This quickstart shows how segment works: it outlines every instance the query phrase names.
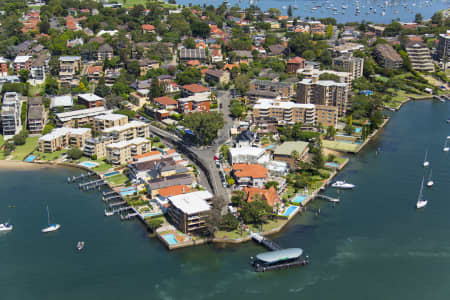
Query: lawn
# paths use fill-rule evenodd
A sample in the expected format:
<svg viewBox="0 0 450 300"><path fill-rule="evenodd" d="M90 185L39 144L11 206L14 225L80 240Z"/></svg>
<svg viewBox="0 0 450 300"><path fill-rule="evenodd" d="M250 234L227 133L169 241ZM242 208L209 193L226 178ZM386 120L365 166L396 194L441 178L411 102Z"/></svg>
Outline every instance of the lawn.
<svg viewBox="0 0 450 300"><path fill-rule="evenodd" d="M38 145L38 141L39 137L28 137L25 144L23 145L17 146L13 153L12 154L12 159L15 160L19 160L21 161L25 159L32 151L36 149Z"/></svg>
<svg viewBox="0 0 450 300"><path fill-rule="evenodd" d="M285 219L276 219L274 220L269 220L265 223L263 225L263 232L266 232L274 229L279 227L287 222L287 220ZM253 231L259 232L260 230L260 224L252 224L248 227Z"/></svg>
<svg viewBox="0 0 450 300"><path fill-rule="evenodd" d="M61 157L62 154L68 151L69 150L64 149L63 150L57 151L51 153L47 153L36 151L33 152L33 155L37 155L39 160L54 161Z"/></svg>
<svg viewBox="0 0 450 300"><path fill-rule="evenodd" d="M119 1L123 3L123 7L127 8L132 7L133 7L140 4L144 6L145 7L148 0L121 0ZM163 1L161 1L163 7L166 8L176 9L177 7L177 5L169 4L167 2Z"/></svg>
<svg viewBox="0 0 450 300"><path fill-rule="evenodd" d="M113 167L112 165L107 163L106 160L107 159L94 160L88 157L83 156L83 157L79 159L79 162L90 161L95 162L99 164L97 167L92 168L92 170L93 170L100 173L104 172L112 168Z"/></svg>
<svg viewBox="0 0 450 300"><path fill-rule="evenodd" d="M119 185L123 184L128 181L128 177L122 174L118 174L118 175L111 176L106 178L106 181L114 185Z"/></svg>
<svg viewBox="0 0 450 300"><path fill-rule="evenodd" d="M248 232L244 230L242 232L242 237L239 229L229 232L227 231L216 231L215 234L215 238L224 238L235 239L244 238L248 236Z"/></svg>
<svg viewBox="0 0 450 300"><path fill-rule="evenodd" d="M361 146L360 144L355 144L343 142L334 141L324 140L322 142L324 147L328 149L339 151L350 152L357 152Z"/></svg>

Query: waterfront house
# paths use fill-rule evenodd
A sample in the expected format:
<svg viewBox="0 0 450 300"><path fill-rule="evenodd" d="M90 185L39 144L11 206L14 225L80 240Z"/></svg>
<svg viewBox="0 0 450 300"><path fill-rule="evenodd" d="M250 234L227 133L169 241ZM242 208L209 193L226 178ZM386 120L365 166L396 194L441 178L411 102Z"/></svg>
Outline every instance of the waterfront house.
<svg viewBox="0 0 450 300"><path fill-rule="evenodd" d="M268 189L264 188L249 187L245 186L243 190L246 194L246 201L249 202L255 201L258 198L266 202L269 206L274 207L276 203L281 203L280 198L274 186L272 186Z"/></svg>
<svg viewBox="0 0 450 300"><path fill-rule="evenodd" d="M309 150L309 146L307 142L299 141L288 141L276 147L273 153L273 160L283 161L288 163L291 169L295 169L296 166L295 163L296 160L303 160L306 156ZM298 157L293 157L294 152L298 154Z"/></svg>
<svg viewBox="0 0 450 300"><path fill-rule="evenodd" d="M206 223L211 207L209 203L213 197L211 193L207 191L198 191L194 192L188 193L168 197L169 203L168 214L172 222L181 232L188 234L197 233L206 229Z"/></svg>
<svg viewBox="0 0 450 300"><path fill-rule="evenodd" d="M157 160L150 160L137 162L133 162L127 165L130 171L130 177L134 179L145 180L161 177L165 177L177 174L176 170L177 168L176 162L171 158L162 158Z"/></svg>

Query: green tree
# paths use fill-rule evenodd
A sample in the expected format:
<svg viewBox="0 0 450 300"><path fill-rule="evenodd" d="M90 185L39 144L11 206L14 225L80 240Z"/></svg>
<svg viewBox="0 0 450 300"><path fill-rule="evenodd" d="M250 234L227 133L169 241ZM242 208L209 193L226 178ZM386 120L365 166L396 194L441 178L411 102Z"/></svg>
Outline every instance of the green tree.
<svg viewBox="0 0 450 300"><path fill-rule="evenodd" d="M313 154L312 162L312 166L317 170L323 168L324 164L324 159L323 155L322 146L321 142L319 141L318 145L316 145L315 150Z"/></svg>
<svg viewBox="0 0 450 300"><path fill-rule="evenodd" d="M238 220L233 214L229 213L225 215L224 215L220 223L220 226L219 226L221 230L229 231L233 231L237 229L239 225L239 221Z"/></svg>
<svg viewBox="0 0 450 300"><path fill-rule="evenodd" d="M352 125L348 124L344 127L344 131L347 135L351 135L353 134L355 129L354 128Z"/></svg>
<svg viewBox="0 0 450 300"><path fill-rule="evenodd" d="M253 200L254 201L244 203L243 208L240 210L240 214L245 224L256 224L260 223L264 220L266 216L270 215L272 212L272 208L257 194Z"/></svg>
<svg viewBox="0 0 450 300"><path fill-rule="evenodd" d="M322 80L329 80L339 83L340 81L340 77L334 74L330 73L322 73L321 75L320 73L319 79Z"/></svg>
<svg viewBox="0 0 450 300"><path fill-rule="evenodd" d="M28 80L30 75L30 71L25 69L20 69L18 73L20 78L20 81L24 83Z"/></svg>
<svg viewBox="0 0 450 300"><path fill-rule="evenodd" d="M21 120L22 124L26 124L27 114L28 110L28 106L27 102L24 102L21 107Z"/></svg>
<svg viewBox="0 0 450 300"><path fill-rule="evenodd" d="M278 189L278 185L280 184L276 181L269 181L265 184L265 188L268 189L273 186L277 191Z"/></svg>
<svg viewBox="0 0 450 300"><path fill-rule="evenodd" d="M181 72L177 73L176 78L179 84L183 85L188 84L196 83L200 81L202 76L201 71L196 68L192 67L188 67L184 72Z"/></svg>
<svg viewBox="0 0 450 300"><path fill-rule="evenodd" d="M150 92L151 93L151 97L152 99L160 97L164 95L165 91L165 90L164 86L160 84L158 78L157 80L156 78L152 80Z"/></svg>
<svg viewBox="0 0 450 300"><path fill-rule="evenodd" d="M419 23L418 24L422 23L423 19L423 17L421 13L417 13L415 16L415 23Z"/></svg>
<svg viewBox="0 0 450 300"><path fill-rule="evenodd" d="M241 207L244 205L245 201L246 194L245 192L241 190L238 190L233 192L231 199L232 204L236 207Z"/></svg>
<svg viewBox="0 0 450 300"><path fill-rule="evenodd" d="M38 24L40 33L48 34L50 29L50 23L45 20L42 21Z"/></svg>
<svg viewBox="0 0 450 300"><path fill-rule="evenodd" d="M49 95L57 95L58 93L59 87L58 82L54 77L50 76L48 76L45 81L45 93Z"/></svg>
<svg viewBox="0 0 450 300"><path fill-rule="evenodd" d="M151 218L151 219L147 221L147 223L149 227L152 231L154 231L160 227L161 227L164 222L162 219L158 218Z"/></svg>
<svg viewBox="0 0 450 300"><path fill-rule="evenodd" d="M334 126L330 125L329 127L328 125L326 132L326 136L329 138L334 138L334 137L336 133L336 128L335 130Z"/></svg>
<svg viewBox="0 0 450 300"><path fill-rule="evenodd" d="M208 145L212 143L218 134L218 130L224 126L224 121L222 113L216 112L196 112L186 115L180 124L192 130L198 143L201 145Z"/></svg>
<svg viewBox="0 0 450 300"><path fill-rule="evenodd" d="M120 114L128 116L129 119L135 119L136 117L136 113L135 111L127 110L117 110L113 112L116 114Z"/></svg>
<svg viewBox="0 0 450 300"><path fill-rule="evenodd" d="M70 148L67 153L68 157L72 159L73 160L77 160L81 158L83 154L82 150L81 150L78 148Z"/></svg>
<svg viewBox="0 0 450 300"><path fill-rule="evenodd" d="M129 73L137 77L140 75L140 66L138 61L137 60L133 60L127 64L127 69L128 73Z"/></svg>
<svg viewBox="0 0 450 300"><path fill-rule="evenodd" d="M46 125L45 126L42 132L43 135L50 133L55 127L53 124L50 123Z"/></svg>
<svg viewBox="0 0 450 300"><path fill-rule="evenodd" d="M196 48L196 44L194 39L192 38L186 38L183 42L183 46L188 49L194 49Z"/></svg>
<svg viewBox="0 0 450 300"><path fill-rule="evenodd" d="M234 79L235 88L239 90L240 94L243 95L249 90L250 78L247 74L241 74Z"/></svg>
<svg viewBox="0 0 450 300"><path fill-rule="evenodd" d="M245 105L238 101L232 101L230 105L230 112L234 118L240 118L244 116L245 110Z"/></svg>
<svg viewBox="0 0 450 300"><path fill-rule="evenodd" d="M293 14L292 7L290 4L287 11L288 16L291 17L292 17Z"/></svg>

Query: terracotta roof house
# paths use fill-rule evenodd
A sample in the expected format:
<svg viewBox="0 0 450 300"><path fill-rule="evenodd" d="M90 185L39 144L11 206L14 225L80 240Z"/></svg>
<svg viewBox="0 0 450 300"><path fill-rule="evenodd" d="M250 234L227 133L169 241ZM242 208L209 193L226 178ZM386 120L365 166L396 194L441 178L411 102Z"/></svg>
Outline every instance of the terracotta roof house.
<svg viewBox="0 0 450 300"><path fill-rule="evenodd" d="M178 106L178 101L170 97L164 96L156 98L153 99L153 101L161 108L167 110L176 110Z"/></svg>
<svg viewBox="0 0 450 300"><path fill-rule="evenodd" d="M261 165L257 164L233 164L233 175L235 178L238 186L244 186L263 187L267 179L268 169Z"/></svg>
<svg viewBox="0 0 450 300"><path fill-rule="evenodd" d="M176 186L172 186L160 189L158 192L160 196L165 197L175 196L178 195L190 192L190 188L186 185L174 185Z"/></svg>
<svg viewBox="0 0 450 300"><path fill-rule="evenodd" d="M305 66L305 59L297 56L287 61L287 72L290 73L296 73L298 69L303 69Z"/></svg>
<svg viewBox="0 0 450 300"><path fill-rule="evenodd" d="M187 97L190 96L200 93L210 92L208 88L198 84L189 84L181 87L182 95L183 97Z"/></svg>
<svg viewBox="0 0 450 300"><path fill-rule="evenodd" d="M262 188L248 187L244 187L243 189L244 191L247 195L247 202L251 202L254 201L257 196L255 195L259 195L259 196L262 200L266 201L269 206L274 207L275 203L280 203L280 198L276 190L272 185L269 189Z"/></svg>
<svg viewBox="0 0 450 300"><path fill-rule="evenodd" d="M275 45L272 45L268 47L269 49L269 56L277 56L284 55L285 52L287 48L283 45L279 44Z"/></svg>
<svg viewBox="0 0 450 300"><path fill-rule="evenodd" d="M150 24L145 24L141 26L141 27L143 31L143 33L154 33L155 31L155 26Z"/></svg>

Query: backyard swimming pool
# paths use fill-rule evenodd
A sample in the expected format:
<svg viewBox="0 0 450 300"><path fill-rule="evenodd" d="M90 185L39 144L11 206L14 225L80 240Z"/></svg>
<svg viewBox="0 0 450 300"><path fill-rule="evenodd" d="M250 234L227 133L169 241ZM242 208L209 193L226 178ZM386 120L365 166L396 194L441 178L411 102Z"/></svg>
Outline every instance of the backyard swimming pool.
<svg viewBox="0 0 450 300"><path fill-rule="evenodd" d="M360 127L356 127L355 129L355 133L360 133L362 130L362 128Z"/></svg>
<svg viewBox="0 0 450 300"><path fill-rule="evenodd" d="M284 213L283 216L289 216L299 207L295 206L289 206Z"/></svg>
<svg viewBox="0 0 450 300"><path fill-rule="evenodd" d="M31 162L35 160L37 156L33 155L30 155L23 161L27 162Z"/></svg>
<svg viewBox="0 0 450 300"><path fill-rule="evenodd" d="M326 165L324 166L338 168L339 166L339 164L337 163L332 162L328 162L324 164Z"/></svg>
<svg viewBox="0 0 450 300"><path fill-rule="evenodd" d="M79 165L84 166L88 168L92 168L98 166L98 163L87 161L79 163Z"/></svg>
<svg viewBox="0 0 450 300"><path fill-rule="evenodd" d="M112 171L114 172L107 173L102 176L107 177L108 177L116 175L120 173L119 171Z"/></svg>
<svg viewBox="0 0 450 300"><path fill-rule="evenodd" d="M170 244L168 245L173 245L178 244L178 241L176 239L174 234L166 234L161 236Z"/></svg>
<svg viewBox="0 0 450 300"><path fill-rule="evenodd" d="M308 197L304 195L297 195L292 201L293 203L300 204Z"/></svg>

